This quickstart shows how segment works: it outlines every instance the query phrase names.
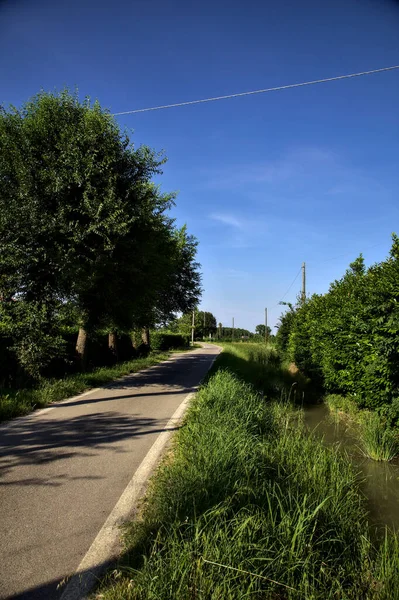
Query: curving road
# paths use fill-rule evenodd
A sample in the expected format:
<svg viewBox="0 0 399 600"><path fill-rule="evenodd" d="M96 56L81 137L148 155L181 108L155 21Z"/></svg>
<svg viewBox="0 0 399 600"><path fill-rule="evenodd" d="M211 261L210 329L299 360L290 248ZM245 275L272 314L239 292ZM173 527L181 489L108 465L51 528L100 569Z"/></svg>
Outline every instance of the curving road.
<svg viewBox="0 0 399 600"><path fill-rule="evenodd" d="M65 586L57 587L60 582L74 573L138 468L174 413L189 393L193 391L205 375L220 349L205 343L201 349L175 355L167 361L139 373L125 377L105 387L65 401L0 426L0 599L55 600L61 597Z"/></svg>

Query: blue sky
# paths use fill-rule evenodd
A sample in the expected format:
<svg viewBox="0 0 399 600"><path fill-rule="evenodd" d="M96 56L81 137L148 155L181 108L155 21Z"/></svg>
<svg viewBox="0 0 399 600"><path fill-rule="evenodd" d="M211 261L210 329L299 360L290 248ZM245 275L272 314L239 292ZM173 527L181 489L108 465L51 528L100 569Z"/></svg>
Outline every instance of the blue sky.
<svg viewBox="0 0 399 600"><path fill-rule="evenodd" d="M326 291L330 282L342 275L350 261L363 251L367 263L383 260L389 251L391 231L399 231L399 110L399 70L361 78L200 105L118 117L121 126L134 130L133 140L165 151L169 159L161 179L164 190L179 190L174 216L179 224L186 223L199 240L199 259L202 264L204 293L201 307L214 313L220 322L252 329L262 321L266 305L273 326L282 310L277 304L306 260L309 293ZM88 0L70 0L64 3L44 0L3 0L0 4L0 103L19 105L40 89L51 90L77 86L82 97L89 95L114 112L293 83L399 64L399 3L387 0L356 0L204 1L197 3L152 0L103 2ZM300 286L300 276L284 299L293 301Z"/></svg>

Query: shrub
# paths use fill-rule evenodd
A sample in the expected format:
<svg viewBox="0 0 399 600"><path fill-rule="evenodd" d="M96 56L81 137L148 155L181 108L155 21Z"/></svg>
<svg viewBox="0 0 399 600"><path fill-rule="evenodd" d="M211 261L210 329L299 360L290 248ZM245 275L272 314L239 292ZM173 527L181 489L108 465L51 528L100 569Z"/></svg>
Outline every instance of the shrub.
<svg viewBox="0 0 399 600"><path fill-rule="evenodd" d="M189 336L182 334L166 332L156 331L151 333L151 348L154 350L166 350L187 347L189 344Z"/></svg>
<svg viewBox="0 0 399 600"><path fill-rule="evenodd" d="M322 382L327 392L340 394L354 398L359 406L374 409L389 405L399 396L399 238L393 235L393 245L387 260L366 270L361 256L352 263L342 279L331 284L328 294L313 296L296 309L289 328L288 351L289 357L306 376Z"/></svg>

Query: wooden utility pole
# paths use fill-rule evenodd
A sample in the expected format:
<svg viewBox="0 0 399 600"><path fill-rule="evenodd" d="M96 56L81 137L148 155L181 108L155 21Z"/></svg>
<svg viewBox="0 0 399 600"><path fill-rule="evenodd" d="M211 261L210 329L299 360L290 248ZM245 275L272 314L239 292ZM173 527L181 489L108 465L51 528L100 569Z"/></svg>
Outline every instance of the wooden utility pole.
<svg viewBox="0 0 399 600"><path fill-rule="evenodd" d="M191 339L192 347L194 344L194 338L195 320L195 310L193 310L192 315L192 328Z"/></svg>
<svg viewBox="0 0 399 600"><path fill-rule="evenodd" d="M302 303L305 303L306 297L306 266L305 262L303 262L302 267Z"/></svg>
<svg viewBox="0 0 399 600"><path fill-rule="evenodd" d="M234 316L232 319L232 340L234 340Z"/></svg>
<svg viewBox="0 0 399 600"><path fill-rule="evenodd" d="M206 314L204 310L203 312L203 336L205 339L205 321L206 323L205 316Z"/></svg>
<svg viewBox="0 0 399 600"><path fill-rule="evenodd" d="M267 308L265 308L265 343L267 343L268 339L268 325L267 312Z"/></svg>

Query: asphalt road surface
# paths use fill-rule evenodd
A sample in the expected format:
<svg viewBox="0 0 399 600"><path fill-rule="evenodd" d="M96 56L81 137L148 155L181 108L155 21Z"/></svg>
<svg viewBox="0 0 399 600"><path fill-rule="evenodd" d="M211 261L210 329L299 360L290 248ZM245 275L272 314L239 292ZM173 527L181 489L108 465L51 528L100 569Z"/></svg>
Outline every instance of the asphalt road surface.
<svg viewBox="0 0 399 600"><path fill-rule="evenodd" d="M201 349L175 355L167 361L140 373L123 378L104 388L65 402L53 404L50 408L0 425L0 599L53 600L59 599L64 589L56 587L63 579L74 573L138 467L172 415L187 395L195 389L208 370L219 349L205 344Z"/></svg>

